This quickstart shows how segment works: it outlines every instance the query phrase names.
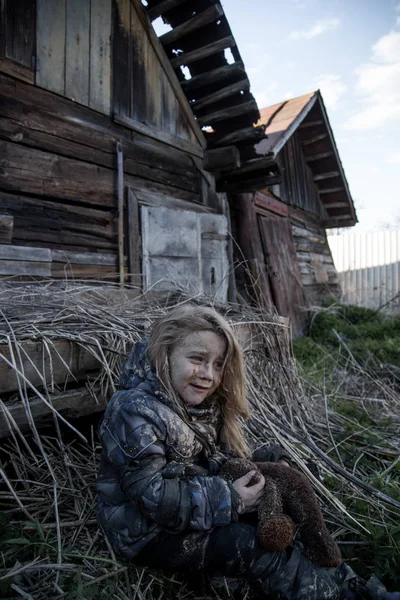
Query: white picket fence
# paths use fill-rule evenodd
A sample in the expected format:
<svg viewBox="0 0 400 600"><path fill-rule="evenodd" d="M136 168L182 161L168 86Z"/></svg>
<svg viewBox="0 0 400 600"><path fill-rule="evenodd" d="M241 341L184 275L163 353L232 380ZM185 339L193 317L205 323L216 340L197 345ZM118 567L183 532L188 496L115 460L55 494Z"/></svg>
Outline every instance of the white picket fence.
<svg viewBox="0 0 400 600"><path fill-rule="evenodd" d="M384 305L387 310L396 311L400 310L400 297L391 302L400 292L400 229L380 231L364 234L355 234L347 233L339 235L329 235L328 239L336 269L337 269L343 293L343 301L371 308L378 308Z"/></svg>

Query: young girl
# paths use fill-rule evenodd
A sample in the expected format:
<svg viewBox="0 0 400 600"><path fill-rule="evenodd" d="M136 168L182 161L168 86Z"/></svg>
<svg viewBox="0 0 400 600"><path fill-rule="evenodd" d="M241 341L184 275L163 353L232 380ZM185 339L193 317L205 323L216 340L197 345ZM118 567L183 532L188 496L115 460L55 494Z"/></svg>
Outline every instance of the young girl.
<svg viewBox="0 0 400 600"><path fill-rule="evenodd" d="M260 598L278 594L292 600L336 600L340 598L392 598L375 577L363 583L345 563L337 568L318 568L309 561L298 543L279 553L266 552L256 541L256 525L241 516L257 508L265 481L247 488L252 472L230 484L218 476L218 470L228 455L247 457L250 453L238 417L248 418L250 413L245 394L245 373L241 350L229 325L214 309L186 305L173 310L155 324L148 339L135 344L122 370L119 383L121 390L115 393L108 406L100 430L103 449L97 486L100 524L118 556L155 568L181 572L202 570L226 576L242 577L257 583Z"/></svg>

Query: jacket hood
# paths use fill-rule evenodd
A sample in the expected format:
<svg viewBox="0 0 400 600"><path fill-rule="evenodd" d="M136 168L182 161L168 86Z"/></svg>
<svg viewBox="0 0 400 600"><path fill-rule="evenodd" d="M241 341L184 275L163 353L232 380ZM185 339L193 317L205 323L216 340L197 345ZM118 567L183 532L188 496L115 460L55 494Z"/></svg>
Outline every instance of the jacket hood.
<svg viewBox="0 0 400 600"><path fill-rule="evenodd" d="M134 344L126 360L122 366L118 382L118 386L122 389L136 389L142 382L147 381L150 383L159 387L159 381L147 356L147 349L148 343L147 338L144 338Z"/></svg>

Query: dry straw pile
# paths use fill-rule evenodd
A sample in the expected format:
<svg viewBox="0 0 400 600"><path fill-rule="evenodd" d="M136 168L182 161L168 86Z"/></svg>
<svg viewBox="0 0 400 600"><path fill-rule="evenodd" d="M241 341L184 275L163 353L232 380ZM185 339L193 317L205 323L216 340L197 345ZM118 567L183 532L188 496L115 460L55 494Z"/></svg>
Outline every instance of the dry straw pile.
<svg viewBox="0 0 400 600"><path fill-rule="evenodd" d="M146 297L134 298L129 290L121 291L109 285L96 288L79 285L35 285L19 288L3 286L1 291L0 369L12 370L17 385L15 390L1 395L0 416L11 432L1 445L0 507L3 512L0 537L0 595L38 600L50 598L113 598L118 599L199 598L178 575L172 578L119 562L96 525L96 501L94 486L100 450L95 425L87 419L72 422L56 409L53 400L62 394L86 391L82 398L98 398L108 399L114 389L119 367L133 342L141 338L153 321L166 311L171 304L189 301L183 297L170 297L163 300ZM382 524L394 522L400 503L363 482L356 465L351 472L340 461L340 445L335 441L346 426L346 418L330 409L328 394L312 387L305 393L291 353L290 334L286 322L279 317L241 306L216 306L234 324L243 342L249 375L249 396L253 409L252 421L245 425L254 444L267 441L277 442L289 451L294 462L312 479L323 503L326 517L339 542L347 543L366 528L362 518L348 512L343 503L324 486L323 477L334 480L342 495L366 500L377 508ZM78 347L98 365L83 382L79 380L58 344L67 339L71 349ZM391 391L381 386L379 390L379 412L398 416L398 401ZM37 428L32 406L43 405L49 426L43 431ZM27 351L27 342L40 343L42 361L34 361ZM231 597L229 588L219 589L211 582L206 597ZM309 458L318 461L323 480L316 477L307 467ZM365 408L377 405L371 399L362 403ZM398 432L399 424L396 416L393 422ZM391 465L386 467L389 478Z"/></svg>

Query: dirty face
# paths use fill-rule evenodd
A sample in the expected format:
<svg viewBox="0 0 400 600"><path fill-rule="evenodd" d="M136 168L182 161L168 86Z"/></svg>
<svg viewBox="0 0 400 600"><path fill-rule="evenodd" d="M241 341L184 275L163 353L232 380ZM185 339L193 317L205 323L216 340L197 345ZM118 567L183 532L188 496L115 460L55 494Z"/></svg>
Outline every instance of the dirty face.
<svg viewBox="0 0 400 600"><path fill-rule="evenodd" d="M225 356L227 349L227 343L224 337L212 331L198 331L187 335L184 340L178 343L172 348L169 359L171 380L175 390L186 404L195 406L200 404L216 390L221 383Z"/></svg>

